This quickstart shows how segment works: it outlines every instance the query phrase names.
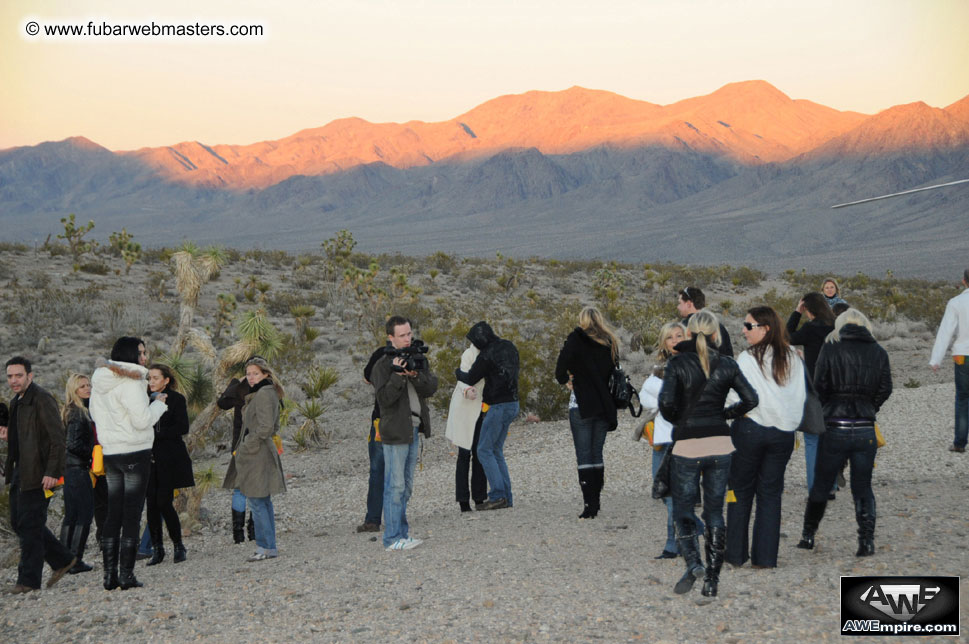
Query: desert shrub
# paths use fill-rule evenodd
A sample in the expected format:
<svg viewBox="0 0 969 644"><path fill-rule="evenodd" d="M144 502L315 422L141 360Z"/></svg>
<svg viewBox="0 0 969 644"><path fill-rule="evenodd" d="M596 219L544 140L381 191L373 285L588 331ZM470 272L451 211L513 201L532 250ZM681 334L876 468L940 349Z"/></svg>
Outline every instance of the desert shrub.
<svg viewBox="0 0 969 644"><path fill-rule="evenodd" d="M290 313L293 308L306 305L306 295L290 291L281 291L266 296L264 303L267 312L275 316L282 316ZM257 282L256 287L263 282Z"/></svg>
<svg viewBox="0 0 969 644"><path fill-rule="evenodd" d="M77 269L82 272L98 275L108 275L111 271L107 264L101 261L92 261L77 265Z"/></svg>
<svg viewBox="0 0 969 644"><path fill-rule="evenodd" d="M0 242L0 252L7 252L20 254L25 253L32 249L27 244L16 242Z"/></svg>
<svg viewBox="0 0 969 644"><path fill-rule="evenodd" d="M445 274L449 274L457 268L458 264L457 258L453 255L445 253L442 251L438 251L428 257L430 264L436 269Z"/></svg>
<svg viewBox="0 0 969 644"><path fill-rule="evenodd" d="M159 271L150 271L145 282L145 289L149 299L160 301L167 297L171 294L168 288L169 281L172 277L171 272Z"/></svg>

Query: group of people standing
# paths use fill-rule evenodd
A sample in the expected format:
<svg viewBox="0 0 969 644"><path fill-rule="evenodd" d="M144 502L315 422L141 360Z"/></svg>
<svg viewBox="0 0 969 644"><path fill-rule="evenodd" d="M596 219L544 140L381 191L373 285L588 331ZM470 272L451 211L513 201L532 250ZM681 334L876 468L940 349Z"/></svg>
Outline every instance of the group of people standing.
<svg viewBox="0 0 969 644"><path fill-rule="evenodd" d="M152 551L149 567L164 561L163 524L167 528L175 564L187 561L179 517L174 507L175 490L195 486L192 462L183 439L190 429L186 398L178 391L177 378L168 365L149 362L143 340L125 336L114 342L109 361L101 361L91 377L75 373L68 376L62 410L58 410L54 397L34 382L31 363L21 356L6 361L7 382L15 395L5 419L6 406L0 407L0 438L9 441L4 480L10 487L10 516L21 547L17 582L8 592L18 594L39 590L45 560L53 570L46 586L51 587L65 575L93 570L83 559L93 519L97 524L97 538L103 561L103 587L107 590L141 587L135 573L141 517L145 504ZM272 495L286 490L274 437L277 433L282 390L265 361L255 356L246 363L247 390L240 406L241 427L225 484L253 508L257 549L250 561L276 557ZM55 488L64 485L64 517L59 541L46 526L48 504Z"/></svg>

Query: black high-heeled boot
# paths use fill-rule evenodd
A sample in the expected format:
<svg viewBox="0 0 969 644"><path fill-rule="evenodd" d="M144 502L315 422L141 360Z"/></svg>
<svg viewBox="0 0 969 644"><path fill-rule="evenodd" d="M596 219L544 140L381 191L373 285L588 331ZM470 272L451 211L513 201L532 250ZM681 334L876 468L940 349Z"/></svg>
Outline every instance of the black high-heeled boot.
<svg viewBox="0 0 969 644"><path fill-rule="evenodd" d="M708 597L716 597L718 593L719 574L721 570L724 559L725 542L726 538L725 528L713 528L707 527L705 538L706 570L701 595Z"/></svg>
<svg viewBox="0 0 969 644"><path fill-rule="evenodd" d="M68 574L77 574L93 570L93 567L83 561L83 557L86 547L86 543L89 535L90 525L74 524L71 534L71 539L70 548L77 558L77 562L68 572Z"/></svg>
<svg viewBox="0 0 969 644"><path fill-rule="evenodd" d="M152 556L146 565L149 566L157 565L163 561L165 557L165 551L163 545L163 539L161 525L156 526L158 527L150 527L150 537L152 545Z"/></svg>
<svg viewBox="0 0 969 644"><path fill-rule="evenodd" d="M592 470L593 474L592 483L593 481L592 510L593 519L597 515L601 508L600 504L601 492L604 486L604 467L594 467Z"/></svg>
<svg viewBox="0 0 969 644"><path fill-rule="evenodd" d="M250 510L248 520L246 526L247 537L249 541L255 541L255 536L254 519Z"/></svg>
<svg viewBox="0 0 969 644"><path fill-rule="evenodd" d="M187 551L182 542L178 541L173 543L173 562L177 564L186 561L187 557Z"/></svg>
<svg viewBox="0 0 969 644"><path fill-rule="evenodd" d="M233 538L234 544L245 543L245 532L246 514L245 510L241 511L232 510L232 518Z"/></svg>
<svg viewBox="0 0 969 644"><path fill-rule="evenodd" d="M700 559L697 536L695 532L696 527L694 522L691 518L681 523L678 527L677 545L686 565L686 571L674 588L675 594L684 594L689 592L696 581L704 576L705 571Z"/></svg>
<svg viewBox="0 0 969 644"><path fill-rule="evenodd" d="M805 508L804 521L802 531L802 537L797 547L803 549L813 549L815 537L820 522L825 512L827 501L814 502L809 500Z"/></svg>
<svg viewBox="0 0 969 644"><path fill-rule="evenodd" d="M856 519L858 526L858 550L855 555L860 557L871 556L875 553L874 536L876 517L875 504L874 499L864 499L866 500L855 499L855 505Z"/></svg>
<svg viewBox="0 0 969 644"><path fill-rule="evenodd" d="M578 477L583 498L584 506L583 512L577 517L581 519L594 518L595 514L592 510L592 500L594 482L593 479L593 470L590 468L578 469Z"/></svg>

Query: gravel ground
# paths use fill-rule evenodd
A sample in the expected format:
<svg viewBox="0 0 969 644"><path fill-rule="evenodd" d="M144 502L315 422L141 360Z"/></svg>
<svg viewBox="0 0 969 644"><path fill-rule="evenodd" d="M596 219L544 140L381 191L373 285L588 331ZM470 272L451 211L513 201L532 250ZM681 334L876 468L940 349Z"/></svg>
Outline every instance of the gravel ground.
<svg viewBox="0 0 969 644"><path fill-rule="evenodd" d="M814 552L795 549L806 495L803 449L796 450L787 471L779 565L775 570L724 567L719 598L704 606L697 586L689 596L675 596L671 588L682 572L681 560L653 560L665 541L665 508L649 497L648 448L628 440L633 421L627 416L606 443L606 484L599 518L587 522L575 518L581 507L568 422L514 423L505 448L515 491L515 508L493 512L460 514L452 496L455 452L443 436L443 420L436 418L435 436L427 442L409 510L412 535L426 540L419 549L385 553L375 535L354 532L363 517L367 481L366 446L362 440L337 440L330 449L282 457L290 478L288 494L275 498L280 558L268 562L245 563L254 545L232 545L227 491L211 492L203 506L211 521L187 539L189 562L146 567L140 561L136 571L144 589L103 592L99 561L92 573L66 577L55 588L18 597L0 596L0 642L107 642L204 640L214 642L310 641L626 641L679 642L839 641L840 575L964 575L969 569L967 500L969 456L948 453L952 427L952 382L904 389L896 376L896 391L879 416L888 445L880 451L873 479L879 511L874 558L857 559L854 514L849 493L840 493L823 520ZM368 407L331 415L332 422L367 427ZM15 569L0 570L3 582L15 582ZM224 471L227 456L214 459L217 471ZM9 555L13 545L8 539L0 547ZM962 613L969 595L963 587Z"/></svg>

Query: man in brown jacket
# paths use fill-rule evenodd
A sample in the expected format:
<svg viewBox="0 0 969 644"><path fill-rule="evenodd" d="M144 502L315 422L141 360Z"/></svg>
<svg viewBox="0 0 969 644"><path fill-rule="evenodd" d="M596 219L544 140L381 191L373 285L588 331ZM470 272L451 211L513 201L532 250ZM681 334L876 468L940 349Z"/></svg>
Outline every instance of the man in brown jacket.
<svg viewBox="0 0 969 644"><path fill-rule="evenodd" d="M7 381L15 395L10 406L8 427L0 427L0 438L8 441L8 453L5 466L5 484L10 485L9 503L11 523L19 539L21 551L16 585L7 591L14 595L40 589L44 560L54 570L46 586L51 587L77 562L73 553L60 543L46 526L49 497L45 493L53 488L63 475L66 455L65 432L54 397L34 383L30 360L18 356L6 361Z"/></svg>
<svg viewBox="0 0 969 644"><path fill-rule="evenodd" d="M383 509L385 529L382 543L388 551L411 549L421 544L421 540L410 537L405 508L413 490L413 480L419 449L419 432L430 437L429 411L426 399L435 393L439 382L427 363L423 368L408 371L406 359L385 354L375 364L371 373L380 412L380 431L384 462L384 486ZM412 333L410 321L400 316L393 316L386 322L386 330L393 349L400 350L412 346Z"/></svg>

